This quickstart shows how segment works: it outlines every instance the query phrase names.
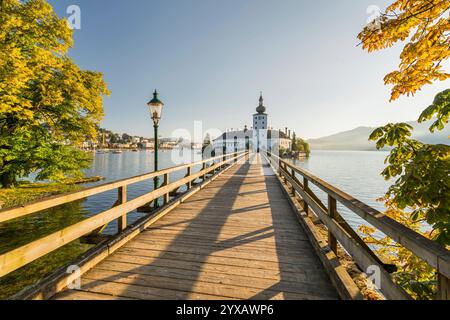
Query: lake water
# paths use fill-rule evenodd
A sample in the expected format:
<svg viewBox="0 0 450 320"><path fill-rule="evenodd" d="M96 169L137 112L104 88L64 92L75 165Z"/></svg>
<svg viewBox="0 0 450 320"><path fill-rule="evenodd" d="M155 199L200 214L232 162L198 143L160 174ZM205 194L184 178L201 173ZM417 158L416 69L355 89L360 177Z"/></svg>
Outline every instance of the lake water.
<svg viewBox="0 0 450 320"><path fill-rule="evenodd" d="M369 205L383 211L384 205L376 200L384 195L390 184L379 175L384 166L385 152L318 151L314 151L309 158L294 163ZM90 198L64 205L39 213L5 223L0 224L0 254L6 252L80 221L110 208L117 199L117 191L113 190ZM106 180L87 185L87 187L154 171L153 152L149 151L134 152L96 154L91 169L86 171L87 176L103 176ZM82 252L87 250L90 246L82 245L78 240L54 252L7 276L0 279L0 299L37 280L56 268L65 264L73 259ZM130 200L153 190L153 181L149 180L128 187L128 199ZM359 218L344 207L338 206L339 211L352 226L356 228L362 223ZM161 169L178 165L172 159L172 151L162 151L159 156ZM201 155L185 150L184 155L190 160L201 160ZM118 230L115 222L109 225L104 233L113 234ZM129 224L140 218L142 214L135 212L128 215ZM174 181L184 176L185 172L179 172L171 175L170 180ZM312 188L326 204L326 196L318 190Z"/></svg>
<svg viewBox="0 0 450 320"><path fill-rule="evenodd" d="M384 161L389 152L367 151L313 151L309 159L295 160L293 163L334 186L351 195L355 198L382 212L385 211L384 203L377 200L385 195L390 185L392 185L394 181L387 181L380 175L385 166ZM358 228L363 222L357 215L338 203L338 210L353 228ZM319 197L326 206L327 204L327 195L312 184L311 188Z"/></svg>

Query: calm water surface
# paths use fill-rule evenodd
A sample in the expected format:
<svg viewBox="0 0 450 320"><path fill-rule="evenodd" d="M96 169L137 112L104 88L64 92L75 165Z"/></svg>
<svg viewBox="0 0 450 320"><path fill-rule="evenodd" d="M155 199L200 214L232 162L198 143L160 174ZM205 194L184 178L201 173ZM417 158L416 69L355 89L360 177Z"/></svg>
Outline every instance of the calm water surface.
<svg viewBox="0 0 450 320"><path fill-rule="evenodd" d="M388 153L381 152L320 151L319 151L314 151L310 158L294 162L299 166L366 203L380 210L384 209L383 204L375 201L384 195L389 185L380 175L384 166L383 162ZM0 224L0 254L18 247L80 221L110 208L117 199L117 191L113 190L89 198L64 205L36 214L23 218ZM153 152L147 150L139 152L125 152L121 154L96 154L91 168L86 171L87 176L99 176L106 177L104 181L87 185L87 187L134 176L154 171ZM65 264L90 247L76 241L62 248L1 279L0 280L0 298L4 297L27 285L31 284L56 268ZM153 190L153 180L148 180L128 187L128 200L133 199ZM353 227L357 228L362 222L357 216L344 207L338 206L339 210L342 214ZM160 155L160 170L177 165L171 159L171 152L162 151ZM201 159L201 155L185 151L184 156L188 156L188 162ZM139 213L134 212L128 215L128 224L132 223L143 215ZM105 233L114 234L118 228L114 221L106 228ZM185 175L184 171L170 175L170 180L174 181ZM326 203L326 195L318 189L313 189L322 200Z"/></svg>
<svg viewBox="0 0 450 320"><path fill-rule="evenodd" d="M367 151L313 151L309 159L305 159L293 161L297 166L301 167L316 176L374 208L384 212L385 208L383 203L376 200L385 195L392 181L385 181L381 174L385 166L384 161L389 152ZM339 211L352 227L356 228L364 222L355 214L342 205L338 204ZM325 193L313 185L310 187L319 197L326 206L327 203L327 197Z"/></svg>

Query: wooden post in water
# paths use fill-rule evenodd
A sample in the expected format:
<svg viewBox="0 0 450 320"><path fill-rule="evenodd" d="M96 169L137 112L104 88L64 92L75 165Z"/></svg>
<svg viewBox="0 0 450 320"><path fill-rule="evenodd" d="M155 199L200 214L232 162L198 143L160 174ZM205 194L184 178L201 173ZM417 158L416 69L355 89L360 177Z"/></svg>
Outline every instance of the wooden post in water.
<svg viewBox="0 0 450 320"><path fill-rule="evenodd" d="M328 195L328 213L331 218L335 220L337 217L337 201L330 195ZM336 254L337 254L337 240L333 234L329 231L328 234L328 241L330 249Z"/></svg>
<svg viewBox="0 0 450 320"><path fill-rule="evenodd" d="M117 204L119 205L123 204L127 202L127 186L123 186L118 188L118 199ZM125 212L118 220L118 231L119 233L125 230L127 226L127 213Z"/></svg>

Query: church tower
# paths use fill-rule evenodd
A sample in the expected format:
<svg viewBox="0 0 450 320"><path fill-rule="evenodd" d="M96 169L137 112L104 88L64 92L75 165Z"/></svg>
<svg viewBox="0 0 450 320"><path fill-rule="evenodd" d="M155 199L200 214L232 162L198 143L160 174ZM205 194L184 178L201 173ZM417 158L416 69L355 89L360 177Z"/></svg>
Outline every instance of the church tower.
<svg viewBox="0 0 450 320"><path fill-rule="evenodd" d="M254 147L258 153L261 149L265 149L267 144L267 136L268 120L268 116L266 113L266 108L263 104L264 101L262 91L259 100L259 105L256 109L257 113L253 117L253 125L254 131L253 129Z"/></svg>

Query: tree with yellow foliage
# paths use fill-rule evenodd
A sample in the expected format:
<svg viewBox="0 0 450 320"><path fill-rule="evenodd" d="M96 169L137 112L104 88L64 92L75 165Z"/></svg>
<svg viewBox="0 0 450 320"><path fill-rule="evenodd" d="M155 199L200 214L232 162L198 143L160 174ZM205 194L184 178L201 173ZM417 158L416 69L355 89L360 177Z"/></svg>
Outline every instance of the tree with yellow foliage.
<svg viewBox="0 0 450 320"><path fill-rule="evenodd" d="M90 165L89 157L77 148L83 141L96 136L96 126L103 117L103 97L109 93L101 73L81 70L66 54L73 44L72 32L66 20L59 18L54 12L52 7L44 0L0 0L0 184L4 187L13 186L17 178L37 171L37 179L61 180L68 176L76 176L81 174L80 170Z"/></svg>
<svg viewBox="0 0 450 320"><path fill-rule="evenodd" d="M445 246L450 246L450 146L446 144L430 145L411 139L412 127L405 123L391 123L374 131L369 139L376 141L379 149L388 146L393 148L386 160L387 166L381 174L387 179L396 178L395 182L388 191L386 197L387 215L426 237L433 239ZM403 95L412 96L425 85L450 78L450 74L445 72L444 63L450 56L450 0L397 0L378 18L367 26L358 36L364 49L371 52L388 48L399 42L406 42L400 57L399 68L384 77L385 85L392 85L391 102ZM420 299L432 299L437 288L436 273L429 265L415 256L409 251L389 238L379 239L373 236L375 230L367 227L360 228L365 240L376 248L378 254L392 261L399 267L399 271L393 275L394 279L414 297ZM431 105L423 111L417 122L433 120L429 131L442 130L448 122L450 114L450 89L437 94ZM425 229L423 222L427 222L433 229Z"/></svg>
<svg viewBox="0 0 450 320"><path fill-rule="evenodd" d="M363 48L370 52L387 48L398 42L406 42L400 57L399 69L388 74L385 78L385 84L393 85L391 101L402 95L412 95L425 85L437 80L450 79L450 75L443 70L443 64L450 56L450 0L397 0L375 21L364 28L358 37L361 41ZM433 145L425 144L410 138L412 127L405 123L387 125L374 131L369 139L377 141L377 148L394 147L386 161L388 165L383 174L386 179L397 177L395 184L389 189L387 196L391 203L401 210L408 208L412 209L411 219L416 220L420 217L424 217L428 223L433 226L432 237L443 245L450 245L450 146L445 144ZM450 114L450 90L446 90L437 95L433 103L423 111L418 120L420 122L434 119L429 131L442 130L448 122Z"/></svg>
<svg viewBox="0 0 450 320"><path fill-rule="evenodd" d="M425 85L437 80L445 80L450 78L450 74L444 71L442 63L450 57L450 1L446 0L397 0L391 5L373 22L365 27L358 37L361 41L363 48L369 52L385 49L391 47L398 42L407 41L401 54L399 69L388 74L384 79L385 84L393 85L391 100L395 100L402 95L412 95Z"/></svg>

